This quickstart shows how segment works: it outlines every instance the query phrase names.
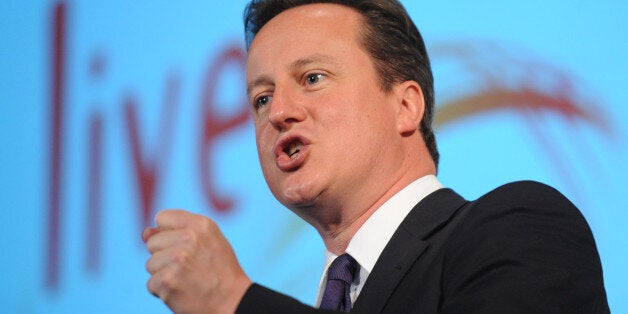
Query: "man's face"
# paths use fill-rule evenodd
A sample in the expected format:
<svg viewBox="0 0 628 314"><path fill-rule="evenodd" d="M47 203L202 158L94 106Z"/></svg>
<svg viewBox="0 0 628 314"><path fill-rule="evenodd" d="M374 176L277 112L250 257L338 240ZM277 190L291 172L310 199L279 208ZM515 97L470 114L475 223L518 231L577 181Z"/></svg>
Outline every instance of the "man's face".
<svg viewBox="0 0 628 314"><path fill-rule="evenodd" d="M333 4L311 4L297 7L283 12L268 22L255 37L249 49L247 65L247 91L253 114L259 158L266 181L277 200L307 219L307 208L313 207L334 210L343 206L352 198L365 194L379 193L379 178L390 177L388 165L394 160L389 157L397 152L388 148L399 138L395 120L397 113L394 104L400 98L393 93L382 93L379 79L372 60L360 43L361 15L351 8Z"/></svg>

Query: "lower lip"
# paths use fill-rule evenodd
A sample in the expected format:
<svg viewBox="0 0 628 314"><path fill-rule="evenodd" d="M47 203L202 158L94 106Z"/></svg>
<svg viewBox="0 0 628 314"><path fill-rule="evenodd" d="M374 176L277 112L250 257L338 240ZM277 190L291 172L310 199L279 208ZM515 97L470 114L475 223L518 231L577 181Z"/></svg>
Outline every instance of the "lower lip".
<svg viewBox="0 0 628 314"><path fill-rule="evenodd" d="M278 168L282 171L287 172L296 170L303 165L309 153L309 146L305 144L295 156L291 158L287 154L283 154L276 158L276 163Z"/></svg>

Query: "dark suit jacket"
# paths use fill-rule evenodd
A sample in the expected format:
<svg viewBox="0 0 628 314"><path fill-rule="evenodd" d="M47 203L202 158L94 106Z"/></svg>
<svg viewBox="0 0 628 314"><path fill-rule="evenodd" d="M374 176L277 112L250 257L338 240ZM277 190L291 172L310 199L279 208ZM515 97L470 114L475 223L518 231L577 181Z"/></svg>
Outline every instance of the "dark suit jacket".
<svg viewBox="0 0 628 314"><path fill-rule="evenodd" d="M352 309L356 313L609 313L602 275L600 260L590 228L577 208L556 190L540 183L525 181L505 185L472 202L467 201L450 189L441 189L431 194L416 205L399 227L381 254ZM305 305L292 298L254 284L246 293L239 306L237 313L304 313L325 312Z"/></svg>

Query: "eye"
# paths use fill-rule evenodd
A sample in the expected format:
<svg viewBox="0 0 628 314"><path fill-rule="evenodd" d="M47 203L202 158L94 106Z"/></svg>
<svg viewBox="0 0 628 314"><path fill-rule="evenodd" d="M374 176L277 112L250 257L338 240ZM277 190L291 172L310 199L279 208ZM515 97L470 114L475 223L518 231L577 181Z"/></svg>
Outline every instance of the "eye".
<svg viewBox="0 0 628 314"><path fill-rule="evenodd" d="M266 105L272 100L272 96L268 95L262 95L264 96L257 97L254 101L254 107L257 109Z"/></svg>
<svg viewBox="0 0 628 314"><path fill-rule="evenodd" d="M313 85L319 82L323 79L324 79L324 75L319 73L314 73L312 74L308 74L306 77L306 83L309 85Z"/></svg>

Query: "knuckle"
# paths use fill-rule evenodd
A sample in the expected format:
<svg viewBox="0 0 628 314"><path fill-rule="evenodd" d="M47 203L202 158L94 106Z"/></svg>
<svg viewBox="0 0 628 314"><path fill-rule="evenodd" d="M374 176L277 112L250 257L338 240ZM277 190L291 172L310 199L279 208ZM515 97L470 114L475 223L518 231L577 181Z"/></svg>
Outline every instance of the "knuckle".
<svg viewBox="0 0 628 314"><path fill-rule="evenodd" d="M147 260L145 264L145 269L151 274L153 273L152 269L153 265L152 258L151 258Z"/></svg>
<svg viewBox="0 0 628 314"><path fill-rule="evenodd" d="M153 294L157 294L157 288L156 277L152 275L146 283L146 287L149 292Z"/></svg>
<svg viewBox="0 0 628 314"><path fill-rule="evenodd" d="M177 264L183 264L187 263L190 259L190 255L188 251L186 250L178 250L172 254L172 262L173 262Z"/></svg>
<svg viewBox="0 0 628 314"><path fill-rule="evenodd" d="M157 272L159 267L158 268L159 261L153 256L146 261L145 265L145 269L152 275Z"/></svg>
<svg viewBox="0 0 628 314"><path fill-rule="evenodd" d="M182 229L180 236L180 240L182 243L189 244L194 244L196 243L198 239L198 235L197 234L194 230L190 229L184 229L183 231Z"/></svg>
<svg viewBox="0 0 628 314"><path fill-rule="evenodd" d="M147 243L146 242L146 247L149 253L154 254L157 250L158 246L157 248L156 241L153 239L149 239Z"/></svg>
<svg viewBox="0 0 628 314"><path fill-rule="evenodd" d="M177 281L177 277L174 272L170 268L166 268L151 277L151 281L153 279L155 280L154 287L161 297L163 297L162 293L172 291L176 287Z"/></svg>
<svg viewBox="0 0 628 314"><path fill-rule="evenodd" d="M169 290L162 280L159 275L153 275L147 282L146 286L149 292L153 295L165 301L169 298Z"/></svg>
<svg viewBox="0 0 628 314"><path fill-rule="evenodd" d="M217 226L215 222L209 218L203 217L203 219L201 219L197 220L197 223L200 228L205 231L212 232L212 233L216 231L217 230Z"/></svg>
<svg viewBox="0 0 628 314"><path fill-rule="evenodd" d="M162 210L163 211L159 211L155 216L155 221L159 226L159 223L165 219L166 211Z"/></svg>

